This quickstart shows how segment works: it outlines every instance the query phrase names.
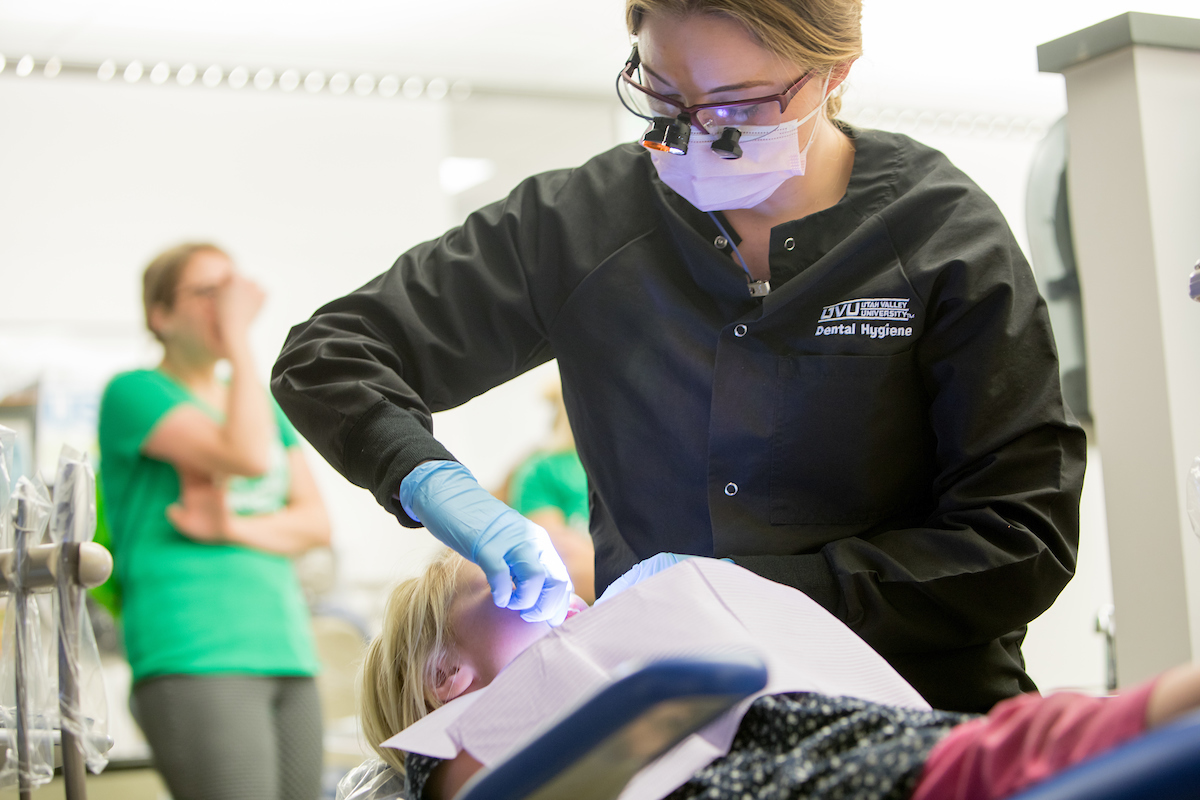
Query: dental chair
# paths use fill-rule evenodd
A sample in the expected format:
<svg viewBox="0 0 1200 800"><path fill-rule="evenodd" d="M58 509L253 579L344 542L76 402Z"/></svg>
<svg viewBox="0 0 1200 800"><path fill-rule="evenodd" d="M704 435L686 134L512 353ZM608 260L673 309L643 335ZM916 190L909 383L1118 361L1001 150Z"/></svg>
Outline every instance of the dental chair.
<svg viewBox="0 0 1200 800"><path fill-rule="evenodd" d="M639 769L766 684L766 667L754 659L702 659L659 661L645 665L601 690L503 762L478 773L454 800L614 800ZM1200 797L1200 711L1193 713L1066 771L1008 800L1194 800ZM379 760L371 760L348 774L339 787L338 800L393 800L402 796L403 780Z"/></svg>
<svg viewBox="0 0 1200 800"><path fill-rule="evenodd" d="M663 660L629 667L626 675L604 687L548 727L525 746L494 767L480 771L457 795L455 800L597 800L617 797L635 772L767 684L767 666L754 655ZM351 772L339 784L337 800L392 800L402 796L404 781L380 760L370 760Z"/></svg>

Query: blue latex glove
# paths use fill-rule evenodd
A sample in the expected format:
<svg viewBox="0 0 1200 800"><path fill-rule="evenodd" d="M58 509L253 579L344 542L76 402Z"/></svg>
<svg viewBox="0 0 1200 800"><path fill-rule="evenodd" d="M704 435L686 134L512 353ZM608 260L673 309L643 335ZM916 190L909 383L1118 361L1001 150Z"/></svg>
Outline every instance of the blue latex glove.
<svg viewBox="0 0 1200 800"><path fill-rule="evenodd" d="M650 577L676 564L688 559L701 557L692 555L663 552L641 561L610 584L596 601L597 605ZM725 558L721 560L733 563L731 559Z"/></svg>
<svg viewBox="0 0 1200 800"><path fill-rule="evenodd" d="M450 461L429 461L418 465L400 484L399 499L406 513L424 526L438 539L481 568L486 575L496 606L521 611L521 618L529 622L546 621L555 627L564 621L573 589L567 570L545 530L521 515L483 489L464 465Z"/></svg>

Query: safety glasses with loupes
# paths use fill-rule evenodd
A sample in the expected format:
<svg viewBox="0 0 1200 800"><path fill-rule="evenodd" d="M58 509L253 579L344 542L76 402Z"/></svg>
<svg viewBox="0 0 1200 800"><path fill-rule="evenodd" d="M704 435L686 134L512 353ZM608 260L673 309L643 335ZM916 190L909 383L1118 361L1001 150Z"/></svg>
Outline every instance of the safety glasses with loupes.
<svg viewBox="0 0 1200 800"><path fill-rule="evenodd" d="M617 93L623 105L632 113L649 121L650 127L639 142L650 149L681 155L686 154L693 124L706 134L719 134L719 138L711 144L714 151L723 158L737 158L742 155L738 140L742 134L738 126L776 126L782 123L787 106L812 77L812 72L806 73L783 93L732 102L706 103L689 106L682 105L678 100L658 93L642 83L641 64L638 49L634 44L629 58L617 78Z"/></svg>

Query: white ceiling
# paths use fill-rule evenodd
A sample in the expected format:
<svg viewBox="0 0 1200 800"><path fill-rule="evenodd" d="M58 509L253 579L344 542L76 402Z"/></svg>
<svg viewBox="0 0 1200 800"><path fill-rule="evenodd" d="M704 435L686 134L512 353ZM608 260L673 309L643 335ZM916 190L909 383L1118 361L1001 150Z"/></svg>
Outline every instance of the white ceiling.
<svg viewBox="0 0 1200 800"><path fill-rule="evenodd" d="M607 93L629 47L623 24L623 0L243 0L0 0L0 52L11 61L27 53L39 61L56 55L68 62L128 61L218 63L227 70L234 66L342 70L464 79L479 87L589 94ZM966 105L981 97L1002 110L1040 108L1047 112L1062 104L1061 78L1036 73L1036 45L1129 10L1184 16L1200 16L1200 0L1011 0L1004 4L968 0L864 0L865 58L855 67L851 89L870 101L930 105Z"/></svg>
<svg viewBox="0 0 1200 800"><path fill-rule="evenodd" d="M56 55L68 61L128 60L209 63L237 66L364 71L468 79L475 83L508 87L550 85L560 88L580 87L588 92L605 89L629 51L622 20L623 0L299 0L204 0L198 3L175 0L0 0L0 49L10 60L27 52L40 59Z"/></svg>

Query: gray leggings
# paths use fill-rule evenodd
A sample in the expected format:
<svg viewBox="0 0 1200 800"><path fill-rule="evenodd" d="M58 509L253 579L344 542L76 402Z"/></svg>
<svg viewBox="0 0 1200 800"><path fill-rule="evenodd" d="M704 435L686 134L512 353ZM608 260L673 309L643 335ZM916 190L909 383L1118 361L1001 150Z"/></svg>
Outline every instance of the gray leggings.
<svg viewBox="0 0 1200 800"><path fill-rule="evenodd" d="M175 800L315 800L320 793L323 747L321 713L315 681L309 677L171 675L139 681L133 688L131 708L152 749L155 764Z"/></svg>

